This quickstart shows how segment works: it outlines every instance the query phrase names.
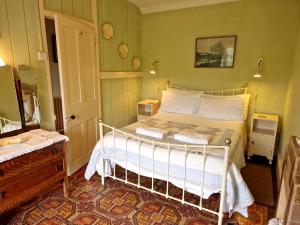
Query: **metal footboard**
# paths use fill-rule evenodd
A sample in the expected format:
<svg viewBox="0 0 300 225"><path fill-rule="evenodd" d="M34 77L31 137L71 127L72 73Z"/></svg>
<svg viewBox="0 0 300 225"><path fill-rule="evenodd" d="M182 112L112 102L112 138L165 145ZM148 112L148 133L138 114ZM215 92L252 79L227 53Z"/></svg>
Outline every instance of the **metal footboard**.
<svg viewBox="0 0 300 225"><path fill-rule="evenodd" d="M182 203L189 205L218 216L218 225L222 225L225 199L228 164L228 160L231 142L230 138L225 140L224 146L198 145L178 144L174 144L150 140L119 130L100 121L99 123L100 137L100 145L102 165L101 172L101 182L103 186L105 183L105 177L109 177L115 180L117 180L151 192ZM211 154L212 150L219 150L223 150L223 155L217 155L223 159L222 182L220 196L220 203L218 211L214 211L203 206L203 193L205 166L207 156ZM116 134L122 134L126 138L125 145L125 179L122 179L116 176L116 165L113 170L112 175L105 174L104 151L104 128L112 131L111 133L113 140L113 154L112 158L113 162L116 162ZM185 201L186 188L187 162L187 154L196 152L203 155L201 181L200 194L201 192L199 204L196 204ZM182 195L181 199L169 195L170 173L170 154L172 150L184 151L184 178L182 181ZM155 174L154 170L155 154L155 150L157 146L163 146L168 152L168 159L167 163L168 165L166 181L166 191L163 193L154 190L154 184ZM151 188L148 188L141 185L141 143L146 143L152 146L152 176L150 177L152 180ZM137 183L130 182L128 179L128 155L127 157L128 149L128 140L136 140L138 143L138 168L137 177L138 175Z"/></svg>

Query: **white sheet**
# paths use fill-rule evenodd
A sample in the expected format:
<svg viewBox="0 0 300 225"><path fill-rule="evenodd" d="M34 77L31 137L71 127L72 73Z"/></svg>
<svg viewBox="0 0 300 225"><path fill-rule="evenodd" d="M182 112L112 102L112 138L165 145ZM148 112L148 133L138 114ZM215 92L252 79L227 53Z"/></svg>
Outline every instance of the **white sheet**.
<svg viewBox="0 0 300 225"><path fill-rule="evenodd" d="M219 145L220 140L226 138L225 134L229 134L232 141L232 145L229 156L230 160L226 191L226 200L223 211L232 213L236 211L247 216L247 207L253 203L253 198L240 174L238 169L245 165L243 150L245 137L245 125L243 122L221 121L212 120L205 118L188 115L160 112L150 119L152 119L177 123L182 124L192 124L209 130L215 128L221 132L211 138L210 145ZM112 135L108 134L104 139L104 156L106 160L105 170L105 174L111 174L111 168L115 166L115 163L123 167L126 167L125 158L125 151L126 139L122 134L115 139L115 154L113 154L113 140ZM205 177L203 198L207 198L212 194L220 191L221 183L221 177L223 170L223 160L215 156L206 158L205 167ZM186 163L187 167L187 173L186 190L197 195L201 195L199 179L201 177L203 157L199 154L191 153L188 154ZM182 174L184 163L184 152L176 150L172 150L170 156L171 167L170 174L170 182L179 187L183 187ZM166 180L166 169L168 153L164 147L156 146L154 155L155 161L155 169L154 176L159 179ZM152 176L152 144L141 143L141 174L147 176ZM101 175L102 162L99 160L100 152L100 143L99 141L94 150L85 174L86 179L90 179L96 170ZM133 140L129 140L127 144L128 150L128 160L127 165L128 169L134 172L138 172L138 166L136 158L138 154L138 148L137 141ZM139 122L123 128L124 131L129 132L133 131L143 123ZM213 152L218 155L221 150ZM170 143L170 138L166 140ZM229 130L233 131L228 133Z"/></svg>

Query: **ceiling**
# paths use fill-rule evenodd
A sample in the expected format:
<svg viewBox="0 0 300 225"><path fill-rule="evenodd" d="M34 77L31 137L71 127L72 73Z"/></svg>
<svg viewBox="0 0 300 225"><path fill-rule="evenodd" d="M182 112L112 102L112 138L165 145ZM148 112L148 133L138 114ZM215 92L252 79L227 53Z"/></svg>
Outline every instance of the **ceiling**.
<svg viewBox="0 0 300 225"><path fill-rule="evenodd" d="M228 2L239 1L237 0L127 0L130 2L134 4L139 7L142 13L145 14L158 12L188 8L200 6L210 5Z"/></svg>

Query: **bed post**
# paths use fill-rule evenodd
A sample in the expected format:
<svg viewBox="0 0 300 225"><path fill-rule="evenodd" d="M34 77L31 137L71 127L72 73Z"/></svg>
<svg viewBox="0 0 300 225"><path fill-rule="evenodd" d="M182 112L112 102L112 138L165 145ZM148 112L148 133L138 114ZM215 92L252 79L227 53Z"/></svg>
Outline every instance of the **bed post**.
<svg viewBox="0 0 300 225"><path fill-rule="evenodd" d="M101 119L99 122L100 138L100 155L101 153L100 160L102 161L101 174L101 184L104 185L105 181L104 172L105 162L103 156L103 147L104 149L103 145L104 147L103 143L104 145L103 141L104 143L103 134L103 123Z"/></svg>
<svg viewBox="0 0 300 225"><path fill-rule="evenodd" d="M226 190L226 185L227 177L228 165L229 149L230 151L231 140L230 138L226 138L225 140L224 153L224 161L223 170L222 183L221 190L220 203L218 219L218 225L222 225L223 218L224 212L224 205L226 198L225 200Z"/></svg>

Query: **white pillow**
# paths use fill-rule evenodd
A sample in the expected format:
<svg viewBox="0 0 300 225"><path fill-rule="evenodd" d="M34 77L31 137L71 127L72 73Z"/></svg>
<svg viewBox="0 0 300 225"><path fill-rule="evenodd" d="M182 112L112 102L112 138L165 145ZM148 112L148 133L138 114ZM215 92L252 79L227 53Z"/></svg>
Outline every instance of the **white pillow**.
<svg viewBox="0 0 300 225"><path fill-rule="evenodd" d="M160 111L165 112L177 113L182 114L192 114L196 113L197 109L199 108L200 100L200 94L185 94L174 92L166 91L162 91L162 97Z"/></svg>
<svg viewBox="0 0 300 225"><path fill-rule="evenodd" d="M175 93L180 94L204 94L204 92L199 90L196 90L182 89L177 88L169 87L167 88L167 92Z"/></svg>
<svg viewBox="0 0 300 225"><path fill-rule="evenodd" d="M201 115L200 116L212 119L221 120L240 121L244 121L246 120L250 95L225 96L203 95L201 98L199 109L197 110L197 114Z"/></svg>

